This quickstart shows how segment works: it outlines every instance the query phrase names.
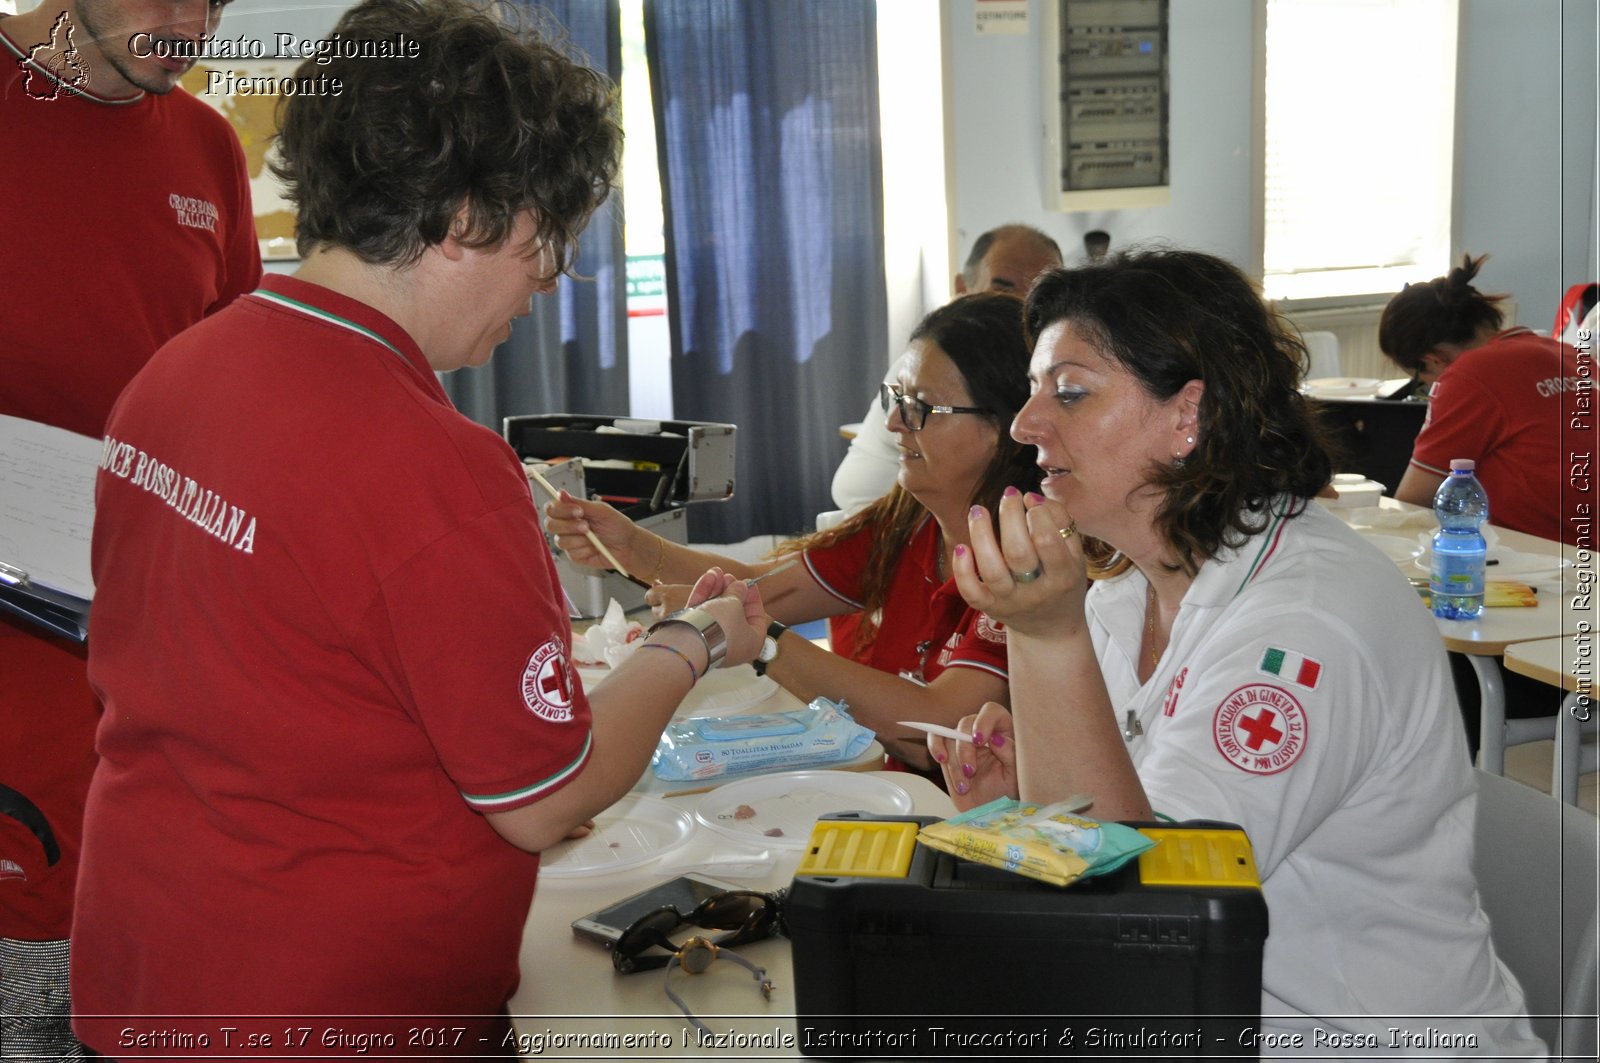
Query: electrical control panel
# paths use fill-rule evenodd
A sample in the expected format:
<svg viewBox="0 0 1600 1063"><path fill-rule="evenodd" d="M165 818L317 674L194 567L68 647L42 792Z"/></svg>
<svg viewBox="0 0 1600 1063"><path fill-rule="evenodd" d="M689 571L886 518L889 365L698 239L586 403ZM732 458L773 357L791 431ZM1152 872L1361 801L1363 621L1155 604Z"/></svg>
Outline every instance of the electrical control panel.
<svg viewBox="0 0 1600 1063"><path fill-rule="evenodd" d="M1170 197L1169 150L1168 0L1046 0L1042 34L1044 41L1045 207L1061 211L1128 209L1166 204Z"/></svg>

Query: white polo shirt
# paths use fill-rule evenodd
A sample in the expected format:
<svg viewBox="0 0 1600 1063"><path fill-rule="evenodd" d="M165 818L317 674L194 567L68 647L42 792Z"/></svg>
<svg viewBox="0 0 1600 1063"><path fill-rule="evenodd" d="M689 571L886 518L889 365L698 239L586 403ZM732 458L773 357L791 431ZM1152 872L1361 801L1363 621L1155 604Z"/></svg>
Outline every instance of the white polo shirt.
<svg viewBox="0 0 1600 1063"><path fill-rule="evenodd" d="M1320 506L1286 498L1276 503L1263 531L1203 565L1181 604L1169 645L1149 682L1140 686L1135 671L1145 617L1146 580L1136 569L1093 586L1087 600L1092 635L1119 723L1129 732L1129 752L1155 810L1176 819L1204 818L1241 824L1253 845L1271 918L1263 971L1263 1027L1301 1042L1264 1049L1264 1054L1440 1054L1440 1036L1476 1040L1448 1054L1540 1053L1545 1050L1527 1023L1523 992L1493 952L1471 865L1476 789L1444 649L1429 613L1392 562Z"/></svg>

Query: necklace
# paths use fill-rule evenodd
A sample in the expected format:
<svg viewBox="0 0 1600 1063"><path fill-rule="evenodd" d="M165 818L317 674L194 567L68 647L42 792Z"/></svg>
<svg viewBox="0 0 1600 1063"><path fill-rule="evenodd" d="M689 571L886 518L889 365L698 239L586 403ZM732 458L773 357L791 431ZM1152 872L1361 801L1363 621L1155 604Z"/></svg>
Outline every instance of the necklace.
<svg viewBox="0 0 1600 1063"><path fill-rule="evenodd" d="M1155 622L1157 603L1153 585L1147 585L1145 637L1150 665L1150 674L1153 678L1159 659L1159 654L1156 644L1156 626ZM1125 739L1130 741L1134 738L1144 733L1135 709L1128 709L1122 730Z"/></svg>
<svg viewBox="0 0 1600 1063"><path fill-rule="evenodd" d="M1157 601L1153 585L1147 585L1146 622L1146 641L1151 671L1153 672L1159 661L1159 654L1156 643L1156 627Z"/></svg>

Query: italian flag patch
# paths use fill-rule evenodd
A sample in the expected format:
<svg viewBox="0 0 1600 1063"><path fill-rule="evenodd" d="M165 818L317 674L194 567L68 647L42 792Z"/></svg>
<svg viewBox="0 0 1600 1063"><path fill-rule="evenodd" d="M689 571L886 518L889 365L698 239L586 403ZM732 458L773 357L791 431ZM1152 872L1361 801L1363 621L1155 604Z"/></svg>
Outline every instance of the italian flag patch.
<svg viewBox="0 0 1600 1063"><path fill-rule="evenodd" d="M1315 689L1320 679L1322 667L1320 662L1295 652L1268 646L1258 667L1259 672L1277 677L1309 689Z"/></svg>

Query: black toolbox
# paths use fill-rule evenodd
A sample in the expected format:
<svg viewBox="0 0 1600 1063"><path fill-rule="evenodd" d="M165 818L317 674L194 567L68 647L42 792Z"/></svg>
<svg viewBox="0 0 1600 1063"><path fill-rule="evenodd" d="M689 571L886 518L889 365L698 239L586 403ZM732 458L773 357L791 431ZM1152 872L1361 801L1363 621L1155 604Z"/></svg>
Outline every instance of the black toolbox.
<svg viewBox="0 0 1600 1063"><path fill-rule="evenodd" d="M935 822L931 818L849 815L820 821L786 901L788 932L792 939L799 1047L807 1055L917 1058L943 1055L1203 1057L1256 1058L1250 1033L1260 1025L1262 948L1269 929L1248 841L1237 827L1219 823L1134 824L1159 843L1117 872L1060 888L913 844L858 834ZM868 852L898 846L910 853L897 871L875 855L869 868L833 872L819 850Z"/></svg>

